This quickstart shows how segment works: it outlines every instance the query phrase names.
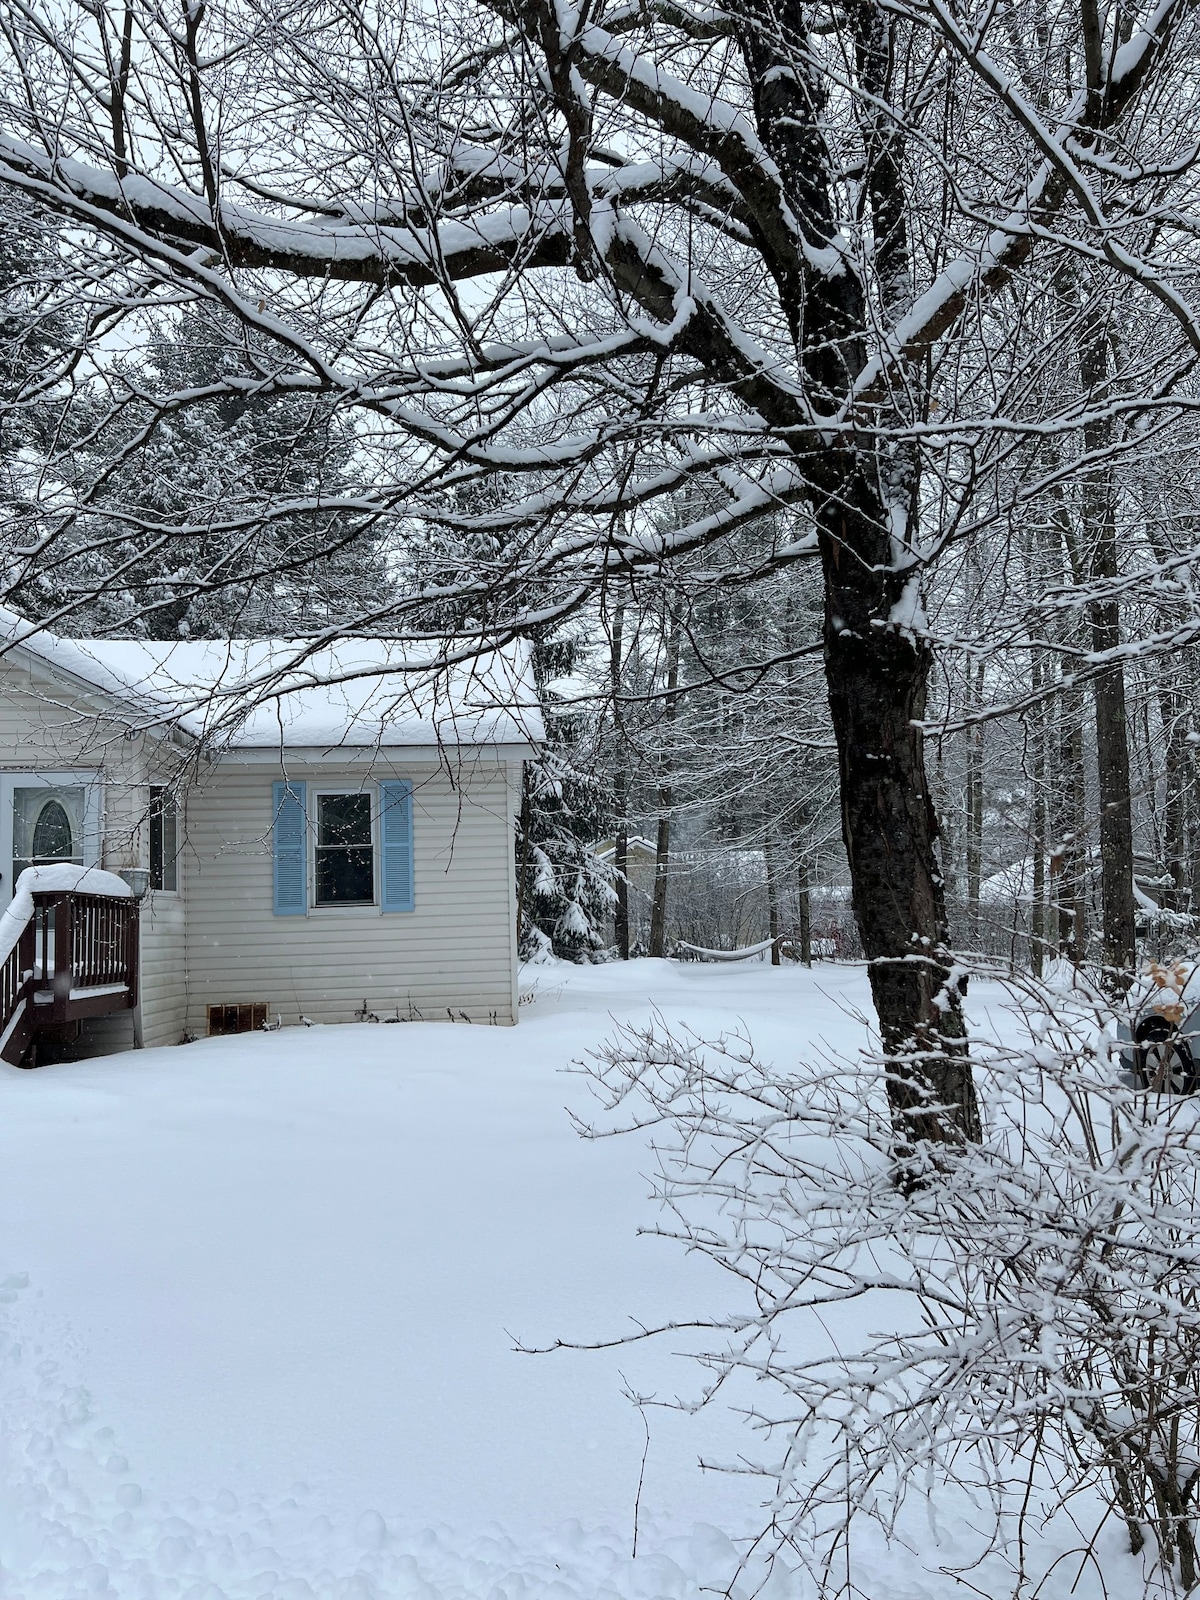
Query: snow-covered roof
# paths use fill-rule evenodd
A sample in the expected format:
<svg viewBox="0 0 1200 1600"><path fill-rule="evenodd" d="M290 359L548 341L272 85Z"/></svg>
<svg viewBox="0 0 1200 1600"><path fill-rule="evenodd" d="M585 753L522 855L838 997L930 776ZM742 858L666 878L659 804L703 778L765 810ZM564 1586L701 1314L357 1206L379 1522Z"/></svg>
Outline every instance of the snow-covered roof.
<svg viewBox="0 0 1200 1600"><path fill-rule="evenodd" d="M304 640L166 641L62 638L0 608L0 639L116 699L134 727L172 726L226 749L530 745L545 738L528 646L520 642L448 665L438 662L437 642L414 648L378 638L340 638L316 647Z"/></svg>
<svg viewBox="0 0 1200 1600"><path fill-rule="evenodd" d="M637 835L629 835L626 841L627 855L655 858L657 854L656 844L645 836ZM605 863L611 863L616 857L616 841L609 839L599 843L594 850L596 859Z"/></svg>

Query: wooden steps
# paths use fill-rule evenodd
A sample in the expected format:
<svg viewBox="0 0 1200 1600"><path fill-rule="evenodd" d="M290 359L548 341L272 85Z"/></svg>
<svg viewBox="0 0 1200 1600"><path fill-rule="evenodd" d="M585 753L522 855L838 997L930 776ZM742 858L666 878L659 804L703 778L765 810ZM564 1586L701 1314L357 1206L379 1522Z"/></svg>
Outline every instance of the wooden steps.
<svg viewBox="0 0 1200 1600"><path fill-rule="evenodd" d="M59 1038L85 1020L132 1008L136 1004L139 955L139 905L132 898L62 891L34 891L32 915L17 942L0 964L0 1060L20 1066L40 1036Z"/></svg>

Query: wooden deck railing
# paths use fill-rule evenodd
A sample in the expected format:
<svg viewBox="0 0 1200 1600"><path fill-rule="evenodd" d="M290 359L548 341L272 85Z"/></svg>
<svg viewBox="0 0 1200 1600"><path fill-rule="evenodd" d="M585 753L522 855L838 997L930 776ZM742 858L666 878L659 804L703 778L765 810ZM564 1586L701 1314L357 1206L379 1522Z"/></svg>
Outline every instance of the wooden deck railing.
<svg viewBox="0 0 1200 1600"><path fill-rule="evenodd" d="M136 1003L139 956L139 904L131 898L60 891L34 891L32 915L18 941L0 965L0 1057L13 1064L20 1061L39 1028L55 1027L133 1007Z"/></svg>
<svg viewBox="0 0 1200 1600"><path fill-rule="evenodd" d="M0 966L0 1041L32 988L33 972L33 929L31 921ZM5 1060L10 1058L5 1050Z"/></svg>

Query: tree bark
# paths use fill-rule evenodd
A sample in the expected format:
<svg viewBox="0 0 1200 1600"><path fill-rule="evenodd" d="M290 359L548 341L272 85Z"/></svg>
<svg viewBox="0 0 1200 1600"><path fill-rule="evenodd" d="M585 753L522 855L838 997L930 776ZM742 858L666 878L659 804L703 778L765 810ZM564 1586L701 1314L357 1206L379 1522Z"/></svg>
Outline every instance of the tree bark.
<svg viewBox="0 0 1200 1600"><path fill-rule="evenodd" d="M1117 993L1124 993L1132 981L1136 964L1135 907L1133 888L1133 838L1126 698L1123 669L1118 665L1105 669L1094 681L1099 789L1102 919L1102 958L1106 985ZM1114 648L1120 641L1118 607L1108 603L1093 607L1092 624L1093 648L1098 651Z"/></svg>
<svg viewBox="0 0 1200 1600"><path fill-rule="evenodd" d="M1195 836L1196 824L1193 819L1189 842L1190 799L1194 782L1192 731L1194 722L1191 671L1164 662L1158 679L1157 695L1164 745L1163 865L1169 881L1163 896L1163 907L1177 913L1190 913L1199 903L1193 869L1193 856L1200 841ZM1146 535L1157 560L1165 565L1170 559L1173 549L1155 515L1147 518ZM1170 612L1183 625L1188 618L1185 607ZM1164 523L1169 519L1164 507L1161 513Z"/></svg>
<svg viewBox="0 0 1200 1600"><path fill-rule="evenodd" d="M819 525L826 587L825 664L839 766L843 836L851 871L853 909L866 956L884 1049L897 1065L888 1088L898 1130L909 1137L950 1143L980 1137L979 1112L966 1049L960 992L951 981L942 879L936 849L938 826L927 788L922 733L916 724L924 716L931 651L927 638L897 625L894 614L902 608L903 575L890 568L885 533L877 513L853 516L852 480L823 508Z"/></svg>
<svg viewBox="0 0 1200 1600"><path fill-rule="evenodd" d="M629 891L628 876L628 775L626 768L619 697L622 669L624 605L616 605L613 610L610 634L610 660L615 766L613 777L613 802L615 818L614 843L615 902L614 917L614 941L620 960L630 959Z"/></svg>
<svg viewBox="0 0 1200 1600"><path fill-rule="evenodd" d="M769 936L772 942L770 958L772 966L779 966L781 962L780 939L779 896L776 863L776 855L773 836L769 827L764 840L764 849L768 911L768 926Z"/></svg>
<svg viewBox="0 0 1200 1600"><path fill-rule="evenodd" d="M1087 944L1084 839L1085 778L1083 764L1082 697L1078 689L1069 684L1057 697L1058 738L1055 743L1055 771L1050 812L1050 870L1053 899L1053 928L1058 952L1077 966L1085 959Z"/></svg>
<svg viewBox="0 0 1200 1600"><path fill-rule="evenodd" d="M630 959L629 891L628 876L628 826L623 817L628 806L624 780L625 774L621 770L614 777L614 804L619 810L614 841L615 904L614 913L614 942L620 959L626 961Z"/></svg>
<svg viewBox="0 0 1200 1600"><path fill-rule="evenodd" d="M665 689L667 698L662 720L662 741L660 753L655 875L653 889L649 945L649 956L662 958L666 953L666 924L670 867L670 850L673 802L671 733L676 714L680 648L679 631L667 610L664 617L666 661Z"/></svg>
<svg viewBox="0 0 1200 1600"><path fill-rule="evenodd" d="M1094 679L1101 871L1103 982L1113 993L1124 994L1132 981L1136 965L1136 926L1133 881L1133 832L1128 731L1124 669L1118 660L1104 666ZM1082 501L1087 562L1083 577L1095 586L1118 576L1114 482L1111 461L1103 456L1112 443L1112 421L1103 417L1084 427L1084 445L1089 458L1103 460L1083 476ZM1085 394L1094 406L1103 402L1109 375L1108 321L1095 307L1080 338L1080 375ZM1092 648L1097 654L1116 651L1122 638L1117 600L1098 597L1088 605Z"/></svg>
<svg viewBox="0 0 1200 1600"><path fill-rule="evenodd" d="M798 905L798 937L801 963L807 968L812 967L811 897L808 866L802 856L797 867Z"/></svg>
<svg viewBox="0 0 1200 1600"><path fill-rule="evenodd" d="M648 954L652 957L664 958L666 952L666 922L668 898L670 855L672 789L667 785L660 785L658 796L660 812L657 825L655 873L653 888Z"/></svg>
<svg viewBox="0 0 1200 1600"><path fill-rule="evenodd" d="M972 948L979 949L981 937L981 908L980 904L982 872L984 804L983 769L983 729L977 721L967 732L966 793L966 857L968 937ZM981 662L977 669L969 667L969 704L971 712L977 712L982 702L984 668Z"/></svg>
<svg viewBox="0 0 1200 1600"><path fill-rule="evenodd" d="M1189 736L1189 720L1185 698L1168 678L1164 677L1159 683L1158 698L1164 738L1164 754L1163 863L1169 882L1163 893L1163 905L1175 913L1186 913L1191 907L1188 851L1187 804Z"/></svg>
<svg viewBox="0 0 1200 1600"><path fill-rule="evenodd" d="M1046 936L1046 812L1045 797L1040 788L1033 801L1033 822L1031 844L1032 870L1030 922L1030 965L1034 976L1040 979L1043 975L1047 941Z"/></svg>
<svg viewBox="0 0 1200 1600"><path fill-rule="evenodd" d="M1044 703L1037 699L1029 719L1031 800L1030 809L1029 850L1031 862L1030 963L1034 976L1040 979L1043 975L1047 942L1046 872L1047 840L1046 743L1046 720ZM1036 697L1043 688L1044 674L1040 652L1035 648L1031 666L1031 686Z"/></svg>

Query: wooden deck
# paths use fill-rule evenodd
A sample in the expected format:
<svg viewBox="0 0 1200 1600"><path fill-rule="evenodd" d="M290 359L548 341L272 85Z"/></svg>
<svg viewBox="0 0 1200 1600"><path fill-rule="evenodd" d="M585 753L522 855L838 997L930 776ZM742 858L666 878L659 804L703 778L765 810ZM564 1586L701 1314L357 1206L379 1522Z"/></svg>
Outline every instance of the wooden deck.
<svg viewBox="0 0 1200 1600"><path fill-rule="evenodd" d="M132 1008L136 1004L139 957L139 906L134 899L61 891L38 891L33 894L34 911L19 939L0 966L0 1059L17 1066L25 1061L40 1034L59 1037L85 1020Z"/></svg>

